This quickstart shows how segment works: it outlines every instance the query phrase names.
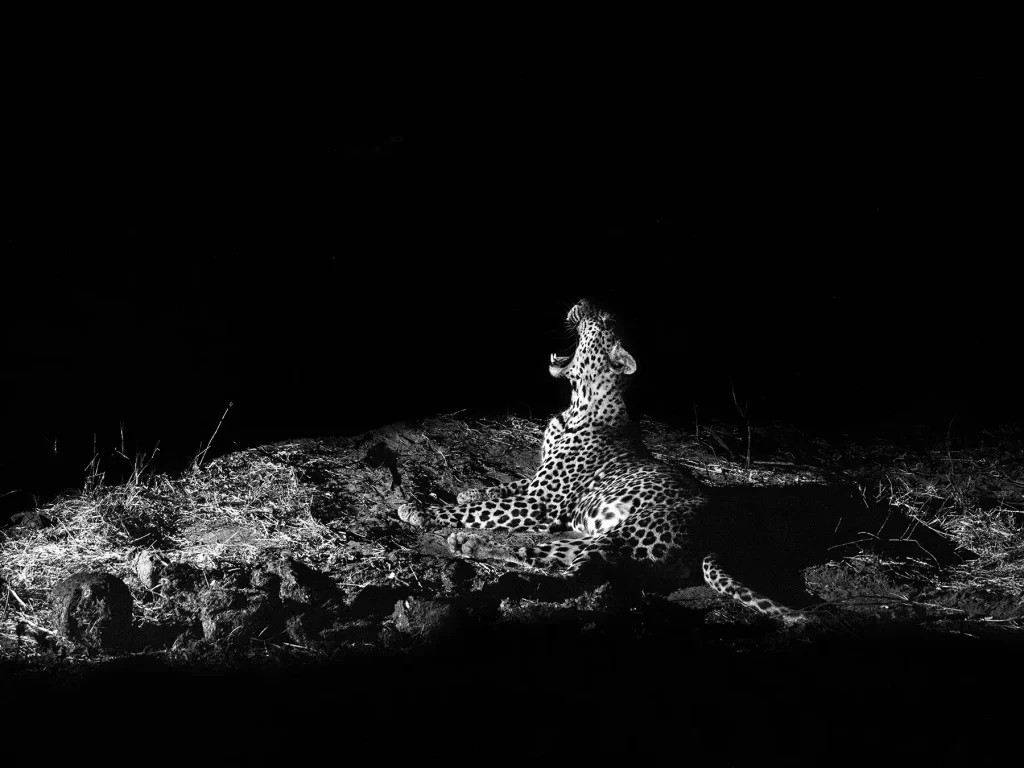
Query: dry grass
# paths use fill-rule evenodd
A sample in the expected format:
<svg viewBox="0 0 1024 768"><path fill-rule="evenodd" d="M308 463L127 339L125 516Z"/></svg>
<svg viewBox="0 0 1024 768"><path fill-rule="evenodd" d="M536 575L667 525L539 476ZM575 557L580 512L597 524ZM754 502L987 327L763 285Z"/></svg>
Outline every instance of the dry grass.
<svg viewBox="0 0 1024 768"><path fill-rule="evenodd" d="M0 607L0 638L8 646L31 645L54 635L48 598L55 585L75 571L99 569L108 571L131 585L138 619L158 622L172 605L158 590L147 590L135 576L135 559L144 550L156 551L163 561L190 563L205 572L219 574L235 565L251 563L265 552L290 550L309 563L323 562L336 545L334 534L308 515L314 489L297 481L295 468L287 463L287 448L276 452L250 451L229 455L201 467L198 461L178 479L149 474L141 463L126 484L106 487L96 461L82 491L59 498L40 510L54 524L0 540L0 576L6 588Z"/></svg>
<svg viewBox="0 0 1024 768"><path fill-rule="evenodd" d="M946 569L935 569L930 559L925 557L915 570L927 574L930 587L937 597L936 607L955 605L961 593L986 594L979 610L971 610L973 619L1002 621L1024 629L1024 455L1024 425L1009 425L984 433L988 439L975 448L954 450L947 434L945 441L915 454L899 446L879 444L865 448L850 445L841 451L848 457L859 453L862 466L848 472L861 483L866 497L900 511L914 525L930 529L953 543L968 558ZM916 566L907 562L877 562L892 572Z"/></svg>
<svg viewBox="0 0 1024 768"><path fill-rule="evenodd" d="M1020 592L1024 586L1024 511L1012 508L1002 499L996 507L983 509L971 489L977 483L977 476L958 473L937 484L929 480L922 462L917 475L890 478L887 487L878 486L875 499L887 502L921 525L942 533L962 548L978 555L977 560L959 565L950 572L943 586L950 589L962 589L970 586Z"/></svg>

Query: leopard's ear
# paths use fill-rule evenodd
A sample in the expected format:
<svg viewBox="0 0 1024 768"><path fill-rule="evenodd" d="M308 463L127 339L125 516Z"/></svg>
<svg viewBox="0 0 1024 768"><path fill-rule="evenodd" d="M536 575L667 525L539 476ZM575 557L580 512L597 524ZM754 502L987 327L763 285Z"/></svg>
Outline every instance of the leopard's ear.
<svg viewBox="0 0 1024 768"><path fill-rule="evenodd" d="M620 346L622 344L616 343L609 354L610 361L617 372L628 375L633 374L636 370L636 363L634 358Z"/></svg>

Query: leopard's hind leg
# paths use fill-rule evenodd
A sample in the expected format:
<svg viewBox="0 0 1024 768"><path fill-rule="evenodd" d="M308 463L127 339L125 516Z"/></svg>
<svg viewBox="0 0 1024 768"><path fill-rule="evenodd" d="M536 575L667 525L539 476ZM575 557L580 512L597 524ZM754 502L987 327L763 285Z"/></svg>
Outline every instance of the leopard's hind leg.
<svg viewBox="0 0 1024 768"><path fill-rule="evenodd" d="M682 568L684 578L688 571L684 557L687 529L685 518L670 508L653 508L630 514L615 527L605 532L572 539L560 539L517 550L515 560L535 566L562 565L566 576L573 576L589 565L621 565L639 561L644 564L663 563Z"/></svg>
<svg viewBox="0 0 1024 768"><path fill-rule="evenodd" d="M521 493L495 500L487 499L443 507L432 507L422 508L414 504L404 504L398 510L398 515L401 520L417 527L446 527L476 529L500 529L519 532L545 533L566 529L566 522L550 514L546 505L535 497L525 493Z"/></svg>

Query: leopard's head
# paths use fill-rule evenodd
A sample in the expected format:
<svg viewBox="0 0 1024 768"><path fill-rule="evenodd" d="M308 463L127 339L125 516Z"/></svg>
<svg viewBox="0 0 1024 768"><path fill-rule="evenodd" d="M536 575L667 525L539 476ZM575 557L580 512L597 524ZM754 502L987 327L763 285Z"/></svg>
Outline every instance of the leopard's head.
<svg viewBox="0 0 1024 768"><path fill-rule="evenodd" d="M625 377L636 371L636 361L624 348L614 330L614 322L611 314L599 310L584 298L570 310L566 322L577 335L577 348L571 356L563 357L552 354L548 370L553 377L569 379L573 389L573 404L587 406L604 402L610 396L621 396Z"/></svg>

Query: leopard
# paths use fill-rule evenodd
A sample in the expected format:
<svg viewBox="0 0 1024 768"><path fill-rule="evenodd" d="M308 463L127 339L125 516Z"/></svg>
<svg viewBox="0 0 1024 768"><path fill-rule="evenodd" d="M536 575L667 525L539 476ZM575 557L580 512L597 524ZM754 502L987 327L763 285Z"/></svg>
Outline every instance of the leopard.
<svg viewBox="0 0 1024 768"><path fill-rule="evenodd" d="M716 552L701 552L701 542L691 532L699 515L710 507L712 490L687 471L654 457L643 445L628 414L624 395L629 378L637 371L637 360L623 347L613 316L583 298L570 309L566 317L567 330L577 338L574 351L565 357L551 353L548 367L551 377L567 380L571 386L570 406L552 417L543 435L540 466L533 476L485 489L469 489L458 494L455 506L423 507L415 503L401 505L397 517L413 527L458 528L447 541L454 553L472 558L504 560L572 579L590 566L636 563L668 565L683 581L696 572L699 559L704 583L717 593L731 598L767 617L789 625L807 621L809 616L751 590L721 569ZM470 531L488 529L531 534L555 534L554 538L530 546L508 549L490 548Z"/></svg>

